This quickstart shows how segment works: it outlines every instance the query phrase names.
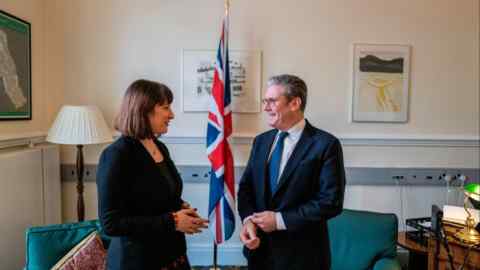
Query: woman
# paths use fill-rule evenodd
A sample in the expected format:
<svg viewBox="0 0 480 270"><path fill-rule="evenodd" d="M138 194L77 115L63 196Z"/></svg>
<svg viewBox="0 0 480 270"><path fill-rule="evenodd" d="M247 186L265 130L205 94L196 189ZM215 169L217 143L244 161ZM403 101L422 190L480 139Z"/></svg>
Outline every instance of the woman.
<svg viewBox="0 0 480 270"><path fill-rule="evenodd" d="M99 208L99 217L106 234L112 237L107 256L107 269L121 270L132 269L157 269L161 270L182 269L191 269L186 255L186 247L185 234L199 233L202 228L207 228L207 221L203 219L181 199L182 181L165 145L155 138L167 132L169 123L175 117L170 106L173 99L172 91L166 86L153 81L137 80L130 85L126 92L118 115L115 122L115 127L122 135L102 152L98 167L97 180Z"/></svg>

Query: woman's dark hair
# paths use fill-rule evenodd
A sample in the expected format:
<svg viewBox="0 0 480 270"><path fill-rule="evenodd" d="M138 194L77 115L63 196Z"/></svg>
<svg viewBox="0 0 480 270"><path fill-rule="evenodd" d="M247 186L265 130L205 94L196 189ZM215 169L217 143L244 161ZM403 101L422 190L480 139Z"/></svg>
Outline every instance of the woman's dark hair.
<svg viewBox="0 0 480 270"><path fill-rule="evenodd" d="M155 138L151 128L148 117L156 105L172 104L173 99L173 95L171 90L166 85L153 81L141 79L133 82L127 89L123 98L119 113L118 114L115 119L114 128L123 135L138 139Z"/></svg>

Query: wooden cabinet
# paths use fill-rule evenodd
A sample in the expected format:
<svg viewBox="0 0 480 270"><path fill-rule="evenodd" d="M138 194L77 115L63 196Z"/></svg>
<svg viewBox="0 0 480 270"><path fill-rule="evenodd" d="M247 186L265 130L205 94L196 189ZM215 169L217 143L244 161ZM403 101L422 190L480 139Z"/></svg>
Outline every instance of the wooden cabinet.
<svg viewBox="0 0 480 270"><path fill-rule="evenodd" d="M61 223L61 194L59 149L57 145L50 145L46 144L33 147L13 147L9 149L0 149L0 233L2 237L0 244L0 269L23 269L25 261L25 230L29 227L57 223Z"/></svg>
<svg viewBox="0 0 480 270"><path fill-rule="evenodd" d="M408 250L409 254L408 269L427 269L428 248L424 246L409 238L405 232L399 232L398 237L397 244L407 250Z"/></svg>
<svg viewBox="0 0 480 270"><path fill-rule="evenodd" d="M469 248L469 246L462 243L455 239L453 236L457 229L457 228L450 226L445 226L449 247L453 258L455 269L459 269L463 264ZM428 242L428 269L431 270L439 269L440 270L447 269L451 269L447 253L442 243L440 243L440 250L438 258L438 268L435 267L435 256L437 248L437 241L431 237ZM480 247L477 245L476 247L472 247L468 255L468 258L465 264L464 270L480 270Z"/></svg>

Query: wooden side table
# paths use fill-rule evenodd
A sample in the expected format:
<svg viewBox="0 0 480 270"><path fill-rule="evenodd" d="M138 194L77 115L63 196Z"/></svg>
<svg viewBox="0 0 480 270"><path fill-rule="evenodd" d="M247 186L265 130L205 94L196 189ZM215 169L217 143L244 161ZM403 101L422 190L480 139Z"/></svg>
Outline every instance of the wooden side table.
<svg viewBox="0 0 480 270"><path fill-rule="evenodd" d="M407 237L406 232L399 232L398 235L397 245L406 249L409 251L409 256L408 265L409 269L427 269L428 261L428 248L412 240Z"/></svg>
<svg viewBox="0 0 480 270"><path fill-rule="evenodd" d="M458 228L453 227L448 225L444 225L445 232L447 236L449 246L453 259L455 268L460 270L460 266L463 265L464 260L469 248L469 246L459 241L453 237ZM465 265L464 270L480 270L480 247L472 247L468 255L468 259ZM436 270L435 265L435 253L437 246L436 239L430 237L428 241L428 270ZM440 251L438 261L438 267L437 269L441 270L446 269L450 269L450 265L447 253L442 243L440 243Z"/></svg>

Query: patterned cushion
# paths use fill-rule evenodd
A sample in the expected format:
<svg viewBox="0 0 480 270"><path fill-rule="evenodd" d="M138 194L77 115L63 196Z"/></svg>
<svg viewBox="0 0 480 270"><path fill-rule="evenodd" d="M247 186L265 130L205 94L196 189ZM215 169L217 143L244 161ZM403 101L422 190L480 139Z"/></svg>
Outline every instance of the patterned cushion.
<svg viewBox="0 0 480 270"><path fill-rule="evenodd" d="M99 231L104 241L105 248L109 243L109 239L102 233L102 229L98 220L92 220L88 221L62 224L55 224L28 228L26 232L26 270L42 270L49 269L54 265L67 253L75 246L91 233L94 231Z"/></svg>
<svg viewBox="0 0 480 270"><path fill-rule="evenodd" d="M97 231L94 231L73 248L61 259L50 269L55 270L76 270L80 269L85 270L102 270L106 269L106 251L104 247L101 239Z"/></svg>

